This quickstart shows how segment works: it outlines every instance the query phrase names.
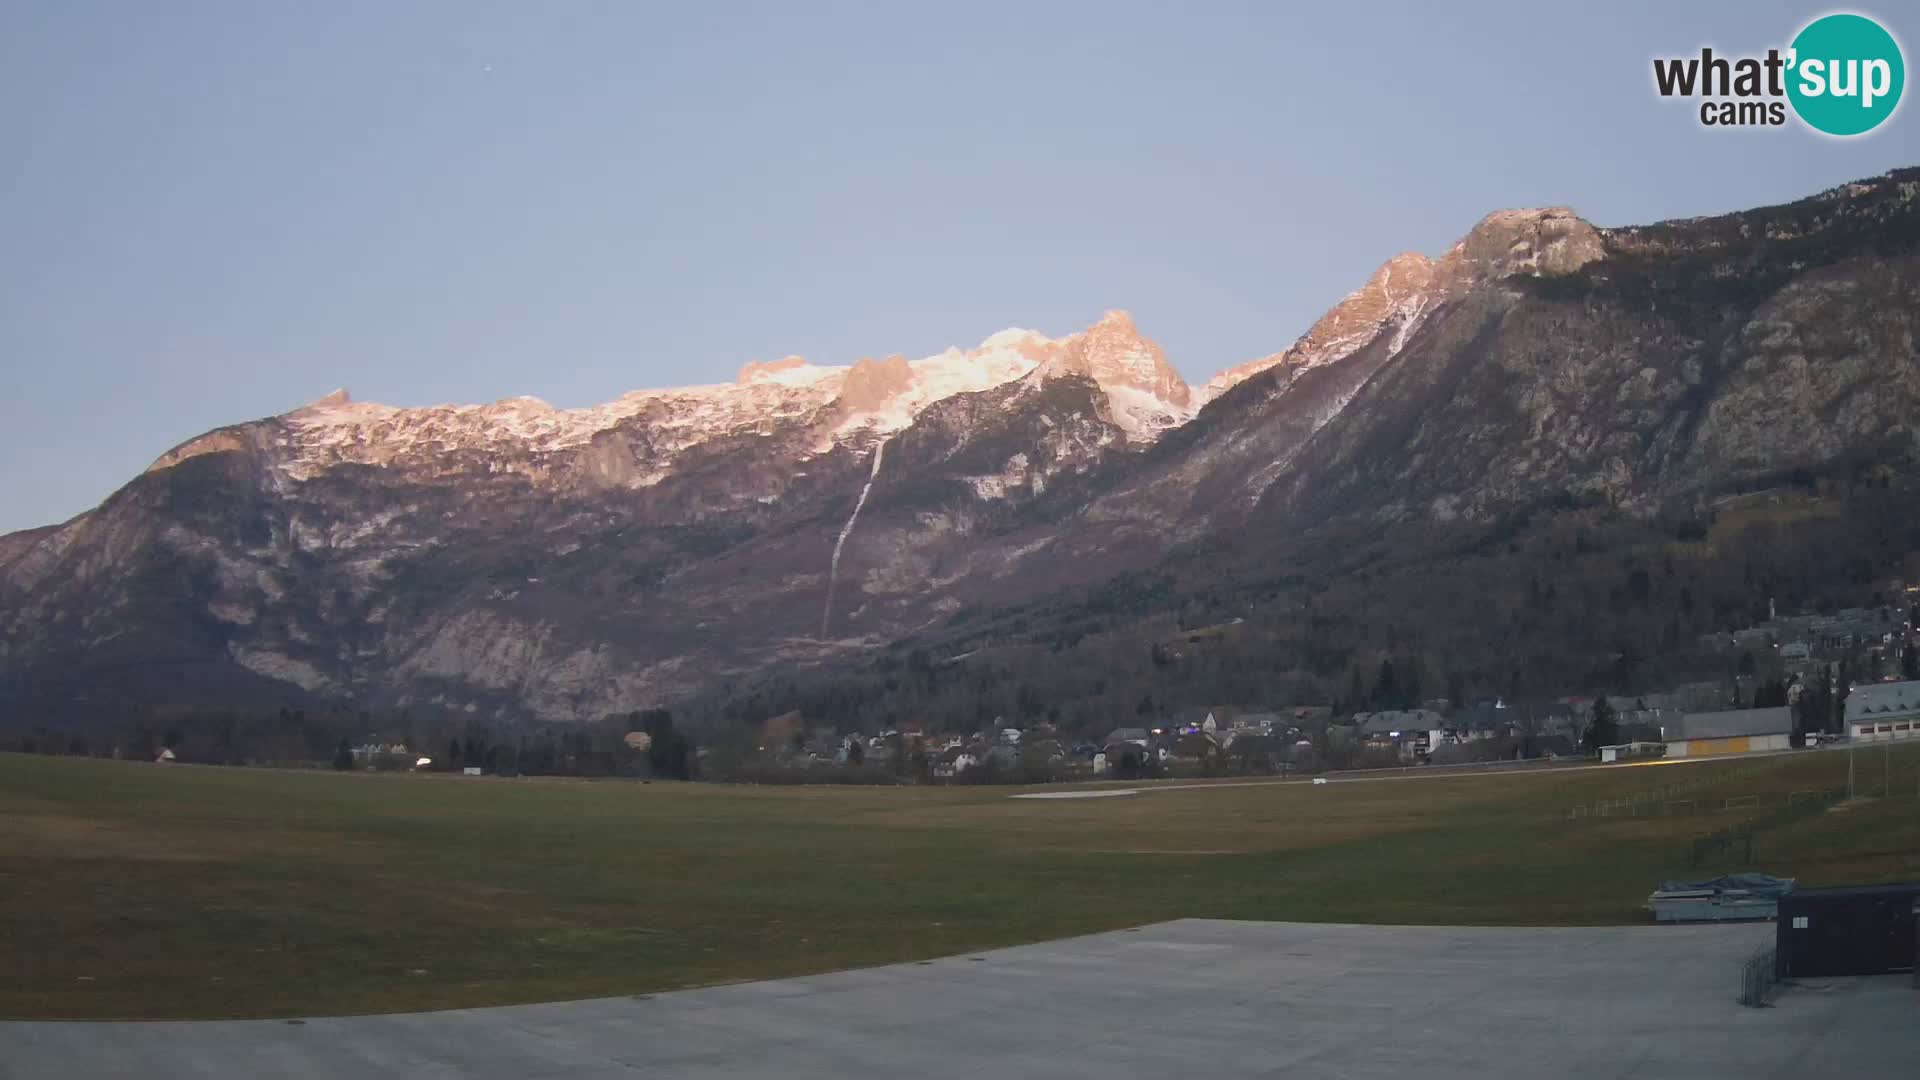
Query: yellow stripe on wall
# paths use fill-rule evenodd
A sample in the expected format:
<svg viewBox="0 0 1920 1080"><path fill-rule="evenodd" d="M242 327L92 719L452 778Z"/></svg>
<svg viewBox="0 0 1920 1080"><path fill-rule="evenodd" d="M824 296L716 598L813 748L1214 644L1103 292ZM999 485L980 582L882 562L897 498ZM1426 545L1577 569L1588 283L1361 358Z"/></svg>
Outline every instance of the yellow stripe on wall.
<svg viewBox="0 0 1920 1080"><path fill-rule="evenodd" d="M1690 743L1688 756L1709 756L1745 753L1750 749L1750 737L1741 736L1706 740L1695 740Z"/></svg>

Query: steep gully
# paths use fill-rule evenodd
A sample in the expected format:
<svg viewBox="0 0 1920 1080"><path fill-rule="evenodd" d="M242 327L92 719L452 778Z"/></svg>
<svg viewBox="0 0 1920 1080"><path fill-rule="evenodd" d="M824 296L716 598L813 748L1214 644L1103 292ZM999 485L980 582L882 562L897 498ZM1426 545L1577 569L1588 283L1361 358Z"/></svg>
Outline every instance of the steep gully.
<svg viewBox="0 0 1920 1080"><path fill-rule="evenodd" d="M827 637L832 610L835 585L843 548L853 529L881 468L888 439L883 438L876 446L869 476L860 493L851 514L838 535L832 554L821 626L821 637Z"/></svg>

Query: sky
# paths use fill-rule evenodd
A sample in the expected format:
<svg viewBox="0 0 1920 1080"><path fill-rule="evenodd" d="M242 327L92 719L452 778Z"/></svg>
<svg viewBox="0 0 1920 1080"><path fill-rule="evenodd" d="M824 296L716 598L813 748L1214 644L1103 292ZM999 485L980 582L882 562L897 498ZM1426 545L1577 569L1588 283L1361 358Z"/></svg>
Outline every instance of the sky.
<svg viewBox="0 0 1920 1080"><path fill-rule="evenodd" d="M1790 128L1716 132L1652 90L1651 58L1779 46L1824 7L1760 2L1567 4L1194 3L586 3L0 0L0 531L52 523L92 506L170 447L212 427L283 412L337 388L398 406L487 401L524 394L573 408L642 388L728 381L745 361L799 354L822 364L972 345L1009 325L1065 335L1123 307L1190 380L1283 348L1390 255L1410 249L1437 256L1492 208L1567 204L1598 225L1631 224L1781 202L1920 160L1920 118L1911 102L1874 134L1845 142ZM1889 5L1875 13L1904 41L1920 41L1920 16Z"/></svg>

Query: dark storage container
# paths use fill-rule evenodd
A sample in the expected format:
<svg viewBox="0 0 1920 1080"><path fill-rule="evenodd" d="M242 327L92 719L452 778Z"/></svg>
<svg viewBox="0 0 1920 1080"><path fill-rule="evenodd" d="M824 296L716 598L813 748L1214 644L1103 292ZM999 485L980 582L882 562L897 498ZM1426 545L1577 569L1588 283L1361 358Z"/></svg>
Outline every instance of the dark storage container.
<svg viewBox="0 0 1920 1080"><path fill-rule="evenodd" d="M1798 889L1779 897L1776 929L1779 972L1783 977L1868 975L1915 970L1916 958L1916 912L1920 912L1920 882L1892 885Z"/></svg>

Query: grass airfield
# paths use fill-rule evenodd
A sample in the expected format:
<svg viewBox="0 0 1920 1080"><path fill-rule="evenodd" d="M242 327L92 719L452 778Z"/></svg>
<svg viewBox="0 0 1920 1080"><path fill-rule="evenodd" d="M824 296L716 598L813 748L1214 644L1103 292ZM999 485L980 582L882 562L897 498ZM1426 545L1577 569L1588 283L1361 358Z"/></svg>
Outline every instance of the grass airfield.
<svg viewBox="0 0 1920 1080"><path fill-rule="evenodd" d="M1115 798L1022 801L1008 788L753 787L225 769L0 754L0 1017L194 1018L314 1015L450 1008L643 993L944 956L1186 917L1444 925L1602 925L1645 921L1639 905L1658 880L1751 868L1827 884L1920 878L1920 746L1857 752L1856 789L1868 797L1780 820L1790 796L1846 786L1849 754L1835 751L1701 763L1311 783L1135 785L1142 794ZM1751 864L1690 865L1693 840L1746 820L1757 824ZM1663 799L1644 800L1642 816L1572 816L1575 808L1681 784L1697 788L1669 815Z"/></svg>

